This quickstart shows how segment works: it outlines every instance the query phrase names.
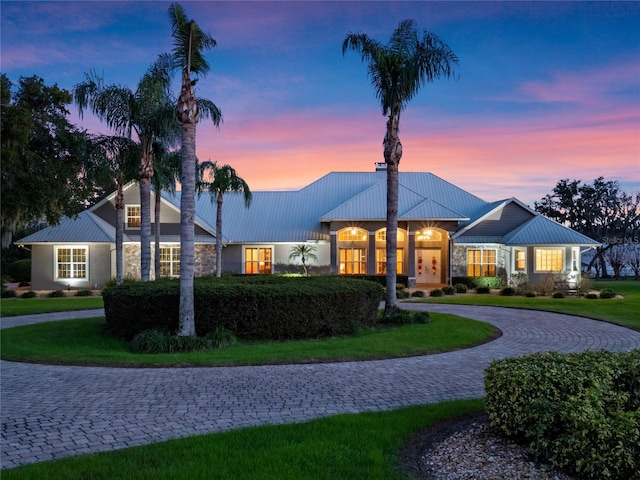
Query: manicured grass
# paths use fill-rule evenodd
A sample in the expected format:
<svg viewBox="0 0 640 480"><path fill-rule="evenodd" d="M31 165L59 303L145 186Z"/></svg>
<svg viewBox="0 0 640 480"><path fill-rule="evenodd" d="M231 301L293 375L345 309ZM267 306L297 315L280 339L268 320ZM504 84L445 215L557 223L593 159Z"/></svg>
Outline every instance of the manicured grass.
<svg viewBox="0 0 640 480"><path fill-rule="evenodd" d="M393 411L342 415L291 425L255 427L164 442L112 452L87 455L36 464L2 471L3 480L105 479L124 478L129 480L142 479L192 479L295 480L303 479L326 480L344 479L398 480L410 478L398 468L399 452L415 433L444 420L482 411L484 407L482 400L465 400L405 408Z"/></svg>
<svg viewBox="0 0 640 480"><path fill-rule="evenodd" d="M625 298L619 299L588 299L581 297L568 296L561 299L556 299L549 296L529 298L520 296L507 297L498 295L456 294L457 295L421 299L416 301L422 302L473 305L483 305L541 310L570 314L611 322L640 331L640 281L627 280L620 281L601 280L594 282L594 289L611 288Z"/></svg>
<svg viewBox="0 0 640 480"><path fill-rule="evenodd" d="M1 357L6 360L41 363L124 366L188 366L255 365L366 360L427 354L463 348L483 343L498 335L497 330L490 324L451 315L433 313L429 324L419 324L372 331L364 331L355 336L292 342L263 342L246 345L241 344L224 349L172 354L140 354L130 352L129 343L103 333L106 325L104 317L52 322L4 329L1 336Z"/></svg>
<svg viewBox="0 0 640 480"><path fill-rule="evenodd" d="M4 317L33 314L75 310L95 309L104 307L102 296L91 296L89 297L42 298L21 299L23 298L4 299L0 299L0 316Z"/></svg>

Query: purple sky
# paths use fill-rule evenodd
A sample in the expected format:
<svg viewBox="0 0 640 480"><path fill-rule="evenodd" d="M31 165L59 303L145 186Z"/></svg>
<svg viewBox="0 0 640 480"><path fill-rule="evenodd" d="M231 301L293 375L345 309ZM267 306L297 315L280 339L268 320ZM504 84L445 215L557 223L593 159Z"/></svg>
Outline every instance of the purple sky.
<svg viewBox="0 0 640 480"><path fill-rule="evenodd" d="M197 94L216 102L225 117L219 132L210 122L198 125L197 157L232 165L253 190L300 188L331 171L373 171L375 162L381 161L385 121L359 56L353 51L343 56L340 48L347 32L363 32L385 43L401 20L411 18L446 41L460 59L459 78L427 84L402 114L400 134L404 149L400 171L429 171L489 201L515 196L530 205L551 191L560 178L579 179L589 183L599 176L618 181L628 194L640 189L640 2L181 2L188 15L217 40L217 47L207 54L212 71L198 83ZM168 2L1 2L1 70L12 80L35 74L68 90L83 79L84 72L94 69L108 82L133 87L158 54L171 50ZM106 127L90 116L80 122L75 106L71 106L70 120L92 131L107 132Z"/></svg>

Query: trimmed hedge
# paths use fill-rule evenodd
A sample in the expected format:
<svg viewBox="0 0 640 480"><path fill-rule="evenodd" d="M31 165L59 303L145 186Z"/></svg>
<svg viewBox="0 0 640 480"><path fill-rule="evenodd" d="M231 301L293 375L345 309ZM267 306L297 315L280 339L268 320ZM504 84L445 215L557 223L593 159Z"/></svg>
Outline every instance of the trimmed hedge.
<svg viewBox="0 0 640 480"><path fill-rule="evenodd" d="M14 262L8 265L5 273L9 275L14 281L19 282L29 282L31 279L31 259L22 259Z"/></svg>
<svg viewBox="0 0 640 480"><path fill-rule="evenodd" d="M569 354L550 353L526 355L522 357L493 361L485 372L485 404L491 423L505 434L529 445L536 458L548 460L554 466L585 479L602 479L623 480L640 479L640 349L628 353L588 352Z"/></svg>
<svg viewBox="0 0 640 480"><path fill-rule="evenodd" d="M195 322L197 336L204 336L222 326L240 338L281 340L288 339L317 338L354 333L358 328L376 325L376 313L384 291L378 283L332 276L284 277L272 276L206 278L194 279ZM160 280L153 282L135 282L107 288L103 292L107 326L116 336L128 340L145 330L158 329L174 332L178 330L179 280Z"/></svg>

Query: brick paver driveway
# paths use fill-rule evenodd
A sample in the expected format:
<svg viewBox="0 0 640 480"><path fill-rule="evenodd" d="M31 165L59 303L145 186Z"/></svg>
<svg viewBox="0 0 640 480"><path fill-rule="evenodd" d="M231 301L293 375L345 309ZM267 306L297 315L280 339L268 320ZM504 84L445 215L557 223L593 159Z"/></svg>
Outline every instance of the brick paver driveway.
<svg viewBox="0 0 640 480"><path fill-rule="evenodd" d="M474 348L435 355L378 361L308 365L213 368L162 368L154 369L53 366L0 362L2 438L0 462L3 468L88 452L112 450L164 440L255 425L297 422L340 413L387 410L410 405L432 403L450 399L483 397L483 371L491 360L541 351L575 352L587 349L621 351L640 348L640 333L611 324L565 315L504 308L424 304L403 304L405 308L451 313L492 323L504 333L498 340ZM2 319L4 328L10 319Z"/></svg>

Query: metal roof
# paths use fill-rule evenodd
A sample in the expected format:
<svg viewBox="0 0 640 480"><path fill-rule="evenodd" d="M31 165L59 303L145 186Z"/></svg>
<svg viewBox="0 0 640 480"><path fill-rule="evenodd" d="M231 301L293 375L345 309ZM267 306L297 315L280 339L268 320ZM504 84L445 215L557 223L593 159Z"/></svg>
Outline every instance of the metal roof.
<svg viewBox="0 0 640 480"><path fill-rule="evenodd" d="M51 226L47 227L17 241L16 243L28 244L41 243L115 243L115 228L94 215L89 211L83 211L76 218L63 217L59 225Z"/></svg>
<svg viewBox="0 0 640 480"><path fill-rule="evenodd" d="M538 214L503 237L503 243L506 245L556 245L560 244L583 245L599 245L600 243L584 235L566 227Z"/></svg>

